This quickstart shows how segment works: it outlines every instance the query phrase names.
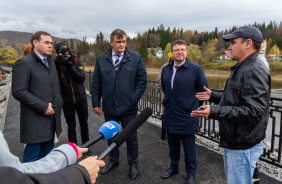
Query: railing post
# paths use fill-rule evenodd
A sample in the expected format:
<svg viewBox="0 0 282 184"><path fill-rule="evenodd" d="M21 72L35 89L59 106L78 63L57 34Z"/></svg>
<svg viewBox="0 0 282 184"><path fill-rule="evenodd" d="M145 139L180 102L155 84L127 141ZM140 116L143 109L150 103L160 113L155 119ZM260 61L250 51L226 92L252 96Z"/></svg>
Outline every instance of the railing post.
<svg viewBox="0 0 282 184"><path fill-rule="evenodd" d="M92 84L91 78L92 80L91 73L91 69L89 72L89 91L91 95L92 90L91 85L92 87L91 83Z"/></svg>

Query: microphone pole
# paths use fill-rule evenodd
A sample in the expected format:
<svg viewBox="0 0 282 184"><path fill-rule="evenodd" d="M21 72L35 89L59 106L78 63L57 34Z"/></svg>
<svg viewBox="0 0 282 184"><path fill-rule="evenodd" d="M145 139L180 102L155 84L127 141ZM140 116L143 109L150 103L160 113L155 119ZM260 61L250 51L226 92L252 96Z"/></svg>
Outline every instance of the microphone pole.
<svg viewBox="0 0 282 184"><path fill-rule="evenodd" d="M127 138L141 126L152 114L152 109L150 108L146 108L135 118L125 127L123 131L122 131L113 139L113 143L100 155L99 156L97 160L103 160L111 151L117 147L119 147L125 142Z"/></svg>

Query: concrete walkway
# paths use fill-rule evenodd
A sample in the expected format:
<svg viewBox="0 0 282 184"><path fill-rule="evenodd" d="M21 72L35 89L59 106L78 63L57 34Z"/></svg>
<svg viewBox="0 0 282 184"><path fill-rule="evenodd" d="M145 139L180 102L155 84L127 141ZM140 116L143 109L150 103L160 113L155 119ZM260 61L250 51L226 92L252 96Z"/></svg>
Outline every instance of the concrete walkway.
<svg viewBox="0 0 282 184"><path fill-rule="evenodd" d="M107 184L113 183L118 184L130 183L135 184L156 184L161 183L170 184L178 184L185 183L186 179L186 175L184 167L184 157L182 151L180 165L179 167L180 173L167 180L162 180L160 176L169 166L168 146L167 141L162 141L160 138L160 128L154 125L145 122L138 130L139 150L139 163L138 167L139 171L139 175L136 180L131 181L127 175L129 170L127 163L126 152L126 144L123 144L120 149L120 162L119 166L109 173L105 175L99 175L96 183ZM201 145L196 145L197 159L197 164L196 183L203 184L217 184L226 183L225 178L222 155L219 154ZM10 95L9 98L4 130L4 135L10 147L11 152L22 159L23 150L24 148L22 143L20 143L19 132L20 109L19 102ZM103 115L99 116L94 114L93 110L92 110L90 97L88 97L89 115L89 122L90 136L91 138L97 135L99 127L104 123ZM56 147L64 143L68 142L67 135L67 128L65 120L62 114L62 125L63 131L59 138L59 142L55 145ZM107 142L102 140L91 147L92 152L98 155L102 153L107 147ZM261 184L267 183L275 184L282 183L261 173ZM108 162L108 156L104 161ZM78 140L80 140L80 136L78 136Z"/></svg>

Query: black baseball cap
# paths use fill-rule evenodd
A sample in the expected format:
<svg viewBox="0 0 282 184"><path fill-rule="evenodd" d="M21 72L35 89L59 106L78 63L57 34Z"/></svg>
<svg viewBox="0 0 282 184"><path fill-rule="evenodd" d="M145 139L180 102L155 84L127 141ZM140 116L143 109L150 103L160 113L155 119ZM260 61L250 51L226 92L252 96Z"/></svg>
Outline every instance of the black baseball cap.
<svg viewBox="0 0 282 184"><path fill-rule="evenodd" d="M226 41L230 41L232 39L240 37L246 39L250 39L255 42L262 43L263 39L263 37L261 31L255 27L251 26L245 26L241 27L230 34L222 35L222 38Z"/></svg>

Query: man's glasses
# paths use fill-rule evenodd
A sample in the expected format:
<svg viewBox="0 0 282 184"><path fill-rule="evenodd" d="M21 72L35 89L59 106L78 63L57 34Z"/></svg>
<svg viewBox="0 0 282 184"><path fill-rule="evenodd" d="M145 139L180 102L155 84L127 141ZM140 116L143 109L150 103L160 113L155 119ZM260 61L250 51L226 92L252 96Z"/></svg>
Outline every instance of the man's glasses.
<svg viewBox="0 0 282 184"><path fill-rule="evenodd" d="M175 50L171 50L174 52L183 52L188 50L185 49L179 49Z"/></svg>

